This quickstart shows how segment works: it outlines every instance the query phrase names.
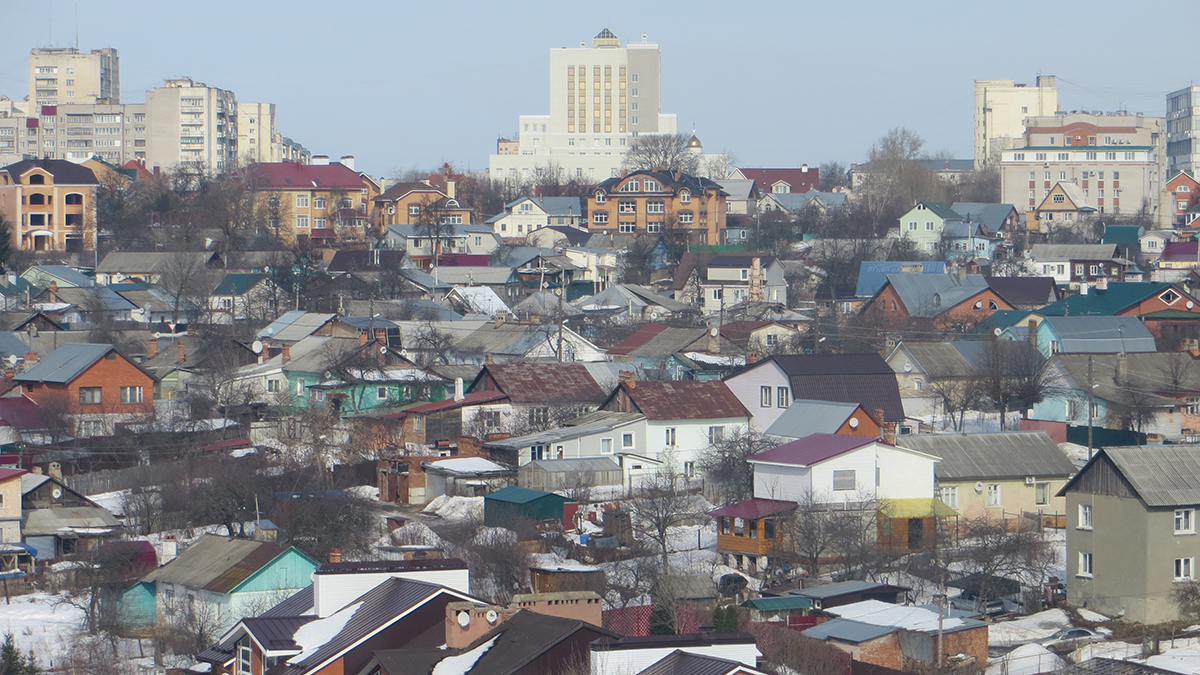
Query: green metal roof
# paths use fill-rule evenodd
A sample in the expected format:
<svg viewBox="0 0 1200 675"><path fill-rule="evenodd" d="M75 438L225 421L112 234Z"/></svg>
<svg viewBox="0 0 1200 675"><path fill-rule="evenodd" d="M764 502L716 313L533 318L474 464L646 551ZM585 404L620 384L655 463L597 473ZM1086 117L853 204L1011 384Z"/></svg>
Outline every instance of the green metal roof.
<svg viewBox="0 0 1200 675"><path fill-rule="evenodd" d="M925 209L935 214L944 220L962 220L963 216L954 211L950 206L943 202L937 201L920 201L917 206L923 205Z"/></svg>
<svg viewBox="0 0 1200 675"><path fill-rule="evenodd" d="M215 287L212 293L215 295L242 295L248 291L261 281L266 278L266 274L246 273L227 273L220 283Z"/></svg>
<svg viewBox="0 0 1200 675"><path fill-rule="evenodd" d="M548 496L556 498L565 502L570 501L568 498L552 493L513 486L508 486L484 496L485 500L489 500L523 504L531 502Z"/></svg>
<svg viewBox="0 0 1200 675"><path fill-rule="evenodd" d="M1151 296L1172 288L1172 284L1165 282L1109 282L1107 290L1091 289L1087 295L1073 295L1039 309L1036 313L1045 316L1111 316Z"/></svg>
<svg viewBox="0 0 1200 675"><path fill-rule="evenodd" d="M1114 244L1125 243L1134 244L1139 242L1140 236L1143 230L1142 226L1132 225L1107 225L1105 228L1102 243L1107 244Z"/></svg>
<svg viewBox="0 0 1200 675"><path fill-rule="evenodd" d="M765 597L748 600L739 606L751 608L761 611L776 611L809 609L813 607L812 599L800 596L782 596L780 597Z"/></svg>

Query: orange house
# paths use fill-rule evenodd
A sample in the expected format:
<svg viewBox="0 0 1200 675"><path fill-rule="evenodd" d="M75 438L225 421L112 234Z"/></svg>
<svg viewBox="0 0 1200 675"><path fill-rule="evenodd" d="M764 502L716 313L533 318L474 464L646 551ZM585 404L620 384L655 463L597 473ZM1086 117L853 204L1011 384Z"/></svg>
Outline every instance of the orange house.
<svg viewBox="0 0 1200 675"><path fill-rule="evenodd" d="M391 225L426 224L436 219L440 222L456 225L473 224L471 209L462 205L456 198L456 182L448 179L445 191L425 182L407 182L393 185L373 200L372 222L375 227L382 230Z"/></svg>
<svg viewBox="0 0 1200 675"><path fill-rule="evenodd" d="M788 522L797 506L796 502L759 498L752 498L741 502L713 510L708 513L717 520L717 548L731 566L753 572L759 567L770 569L773 557L790 550Z"/></svg>
<svg viewBox="0 0 1200 675"><path fill-rule="evenodd" d="M25 359L28 369L14 377L24 395L44 410L63 415L73 423L75 437L86 437L112 434L117 424L145 422L154 417L153 395L155 378L137 364L123 356L110 344L75 343L64 345L43 359L35 360L36 354L28 354Z"/></svg>
<svg viewBox="0 0 1200 675"><path fill-rule="evenodd" d="M875 321L886 325L900 327L907 324L910 319L925 319L931 321L938 330L970 329L996 311L1015 309L1012 305L989 287L987 280L981 275L930 275L914 273L887 274L887 281L864 307L862 314Z"/></svg>
<svg viewBox="0 0 1200 675"><path fill-rule="evenodd" d="M588 205L588 228L593 231L614 231L627 234L675 234L693 244L718 244L717 233L726 227L726 200L728 196L717 183L709 179L670 171L643 171L606 179L592 190Z"/></svg>
<svg viewBox="0 0 1200 675"><path fill-rule="evenodd" d="M1171 178L1166 184L1165 191L1172 202L1169 212L1173 213L1173 224L1187 226L1191 225L1197 217L1200 217L1200 211L1193 211L1189 214L1189 209L1195 204L1194 199L1200 199L1200 183L1187 171L1181 171Z"/></svg>
<svg viewBox="0 0 1200 675"><path fill-rule="evenodd" d="M65 160L39 159L21 161L0 169L0 212L13 226L13 244L25 250L80 252L93 249L95 241L97 177L89 168Z"/></svg>

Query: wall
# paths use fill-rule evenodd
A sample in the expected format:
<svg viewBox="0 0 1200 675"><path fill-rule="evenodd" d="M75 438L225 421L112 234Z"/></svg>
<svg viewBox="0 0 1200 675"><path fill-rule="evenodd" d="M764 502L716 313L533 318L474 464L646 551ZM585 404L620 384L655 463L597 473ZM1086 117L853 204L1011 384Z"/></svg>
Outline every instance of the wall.
<svg viewBox="0 0 1200 675"><path fill-rule="evenodd" d="M1026 485L1023 477L1002 479L989 478L948 481L938 481L939 489L944 486L956 486L958 490L958 511L967 519L985 516L1000 518L1002 513L1010 517L1022 512L1038 512L1064 514L1067 507L1066 497L1055 496L1067 480L1063 477L1047 480L1037 477L1037 483L1048 483L1051 497L1048 504L1040 505L1036 504L1036 485ZM1001 501L998 508L987 508L988 484L1000 484ZM975 486L978 481L984 483L984 490L976 493Z"/></svg>
<svg viewBox="0 0 1200 675"><path fill-rule="evenodd" d="M0 543L21 542L21 527L22 505L21 478L17 476L0 484Z"/></svg>
<svg viewBox="0 0 1200 675"><path fill-rule="evenodd" d="M1113 616L1124 609L1126 620L1150 623L1177 618L1176 607L1165 598L1149 599L1151 559L1158 565L1174 564L1166 555L1151 555L1151 517L1138 498L1084 493L1073 490L1067 494L1067 601L1075 606L1087 605L1090 609ZM1079 504L1090 504L1093 508L1093 530L1079 529ZM1079 576L1079 552L1091 552L1093 556L1093 578Z"/></svg>
<svg viewBox="0 0 1200 675"><path fill-rule="evenodd" d="M751 429L758 432L765 432L778 418L784 410L776 407L766 408L761 407L760 386L771 386L773 390L781 386L789 388L789 399L791 401L790 380L784 371L772 361L726 379L725 383L742 404L752 415L750 423Z"/></svg>
<svg viewBox="0 0 1200 675"><path fill-rule="evenodd" d="M754 497L759 498L803 502L812 488L812 480L809 469L805 467L761 464L754 463Z"/></svg>
<svg viewBox="0 0 1200 675"><path fill-rule="evenodd" d="M877 444L877 465L879 469L878 497L888 499L925 498L934 496L935 464L933 459L881 444Z"/></svg>

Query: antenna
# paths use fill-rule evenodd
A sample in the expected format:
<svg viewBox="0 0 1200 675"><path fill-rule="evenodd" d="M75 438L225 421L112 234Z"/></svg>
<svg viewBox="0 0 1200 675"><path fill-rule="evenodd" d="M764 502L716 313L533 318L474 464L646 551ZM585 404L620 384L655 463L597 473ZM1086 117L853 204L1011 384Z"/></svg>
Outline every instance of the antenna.
<svg viewBox="0 0 1200 675"><path fill-rule="evenodd" d="M78 10L78 3L76 3L75 8L75 24L76 40L75 47L78 51L80 42L79 39L79 33Z"/></svg>

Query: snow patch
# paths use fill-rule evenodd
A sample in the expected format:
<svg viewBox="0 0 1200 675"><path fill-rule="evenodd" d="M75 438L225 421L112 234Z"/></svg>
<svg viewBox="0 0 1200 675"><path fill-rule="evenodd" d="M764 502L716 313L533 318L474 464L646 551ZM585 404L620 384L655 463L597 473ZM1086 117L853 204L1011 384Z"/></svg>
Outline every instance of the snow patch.
<svg viewBox="0 0 1200 675"><path fill-rule="evenodd" d="M363 485L348 487L346 492L351 496L358 499L375 500L378 498L379 490L378 486Z"/></svg>
<svg viewBox="0 0 1200 675"><path fill-rule="evenodd" d="M463 457L461 458L453 458L436 461L431 463L429 467L435 467L439 469L460 473L481 473L499 471L504 471L506 468L482 457Z"/></svg>
<svg viewBox="0 0 1200 675"><path fill-rule="evenodd" d="M1056 671L1067 665L1065 661L1039 644L1028 644L1017 648L1000 658L990 662L986 670L986 675L1034 675Z"/></svg>
<svg viewBox="0 0 1200 675"><path fill-rule="evenodd" d="M1109 617L1094 611L1085 608L1081 608L1077 610L1080 617L1087 622L1100 623L1109 621Z"/></svg>
<svg viewBox="0 0 1200 675"><path fill-rule="evenodd" d="M1059 630L1071 627L1070 619L1062 609L1052 609L1007 622L996 622L989 627L989 646L996 646L1000 647L1021 645L1049 637Z"/></svg>
<svg viewBox="0 0 1200 675"><path fill-rule="evenodd" d="M484 510L484 497L467 497L439 495L425 507L422 512L440 517L445 520L454 521L483 520Z"/></svg>
<svg viewBox="0 0 1200 675"><path fill-rule="evenodd" d="M498 637L497 635L487 642L465 653L442 659L434 668L431 675L465 675L472 669L478 661L494 644Z"/></svg>
<svg viewBox="0 0 1200 675"><path fill-rule="evenodd" d="M313 621L302 626L297 630L293 639L295 643L301 647L302 651L297 655L288 660L289 664L296 665L315 654L322 647L333 639L344 630L347 624L363 603L360 601L337 612L327 617Z"/></svg>

